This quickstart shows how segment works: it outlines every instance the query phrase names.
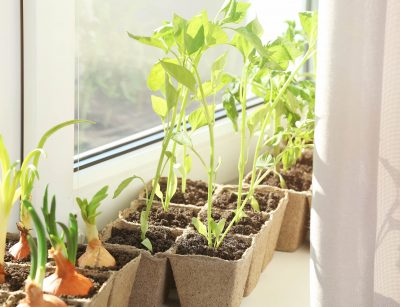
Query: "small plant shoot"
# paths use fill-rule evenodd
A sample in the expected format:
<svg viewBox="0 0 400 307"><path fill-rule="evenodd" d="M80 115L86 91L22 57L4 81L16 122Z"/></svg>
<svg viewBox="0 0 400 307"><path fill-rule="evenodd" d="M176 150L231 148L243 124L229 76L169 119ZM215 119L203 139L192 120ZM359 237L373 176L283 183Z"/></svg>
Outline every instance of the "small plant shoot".
<svg viewBox="0 0 400 307"><path fill-rule="evenodd" d="M78 197L76 200L81 212L81 216L86 226L86 236L88 244L86 251L78 260L78 266L82 268L87 267L95 268L108 267L112 267L116 265L116 262L112 255L104 248L99 238L96 222L96 217L101 214L98 209L102 201L107 198L108 186L105 186L94 195L90 201L85 198L82 199Z"/></svg>
<svg viewBox="0 0 400 307"><path fill-rule="evenodd" d="M49 306L58 307L67 306L61 299L53 295L43 293L43 281L45 276L47 256L47 244L45 227L32 205L29 201L25 200L23 204L25 210L30 216L35 227L37 238L36 242L29 233L27 237L31 252L31 261L30 274L27 281L26 280L25 291L26 297L21 301L18 306L34 307L39 306Z"/></svg>
<svg viewBox="0 0 400 307"><path fill-rule="evenodd" d="M78 243L78 226L76 216L72 214L69 215L69 226L56 221L56 199L54 195L51 201L51 205L49 208L48 199L48 188L46 188L43 203L42 211L44 218L49 239L52 247L49 252L50 257L53 258L56 264L56 269L54 273L44 279L43 291L59 296L63 295L80 296L86 296L93 286L92 282L87 278L77 272L75 266ZM58 227L62 228L62 234L59 233Z"/></svg>
<svg viewBox="0 0 400 307"><path fill-rule="evenodd" d="M31 156L27 156L22 164L20 180L21 196L20 217L20 221L17 226L20 232L20 241L10 248L9 253L17 260L21 260L27 258L30 252L28 243L26 238L31 228L30 215L25 210L24 206L22 205L24 200L30 200L36 178L39 179L39 175L38 170L40 158L43 153L43 149L48 139L58 131L68 126L81 123L89 123L93 124L94 122L83 120L69 120L59 124L46 131L37 144L37 151L32 152ZM34 160L29 166L25 161Z"/></svg>

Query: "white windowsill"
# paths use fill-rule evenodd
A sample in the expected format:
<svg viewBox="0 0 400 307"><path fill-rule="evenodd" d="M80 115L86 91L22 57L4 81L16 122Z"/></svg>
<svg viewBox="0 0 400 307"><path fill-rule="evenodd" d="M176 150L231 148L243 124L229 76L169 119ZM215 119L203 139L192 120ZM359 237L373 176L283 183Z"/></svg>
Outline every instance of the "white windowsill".
<svg viewBox="0 0 400 307"><path fill-rule="evenodd" d="M309 245L305 244L295 252L291 253L279 252L275 252L274 257L261 276L257 286L249 296L243 299L241 307L263 307L267 306L276 307L306 307L310 306L309 291ZM179 302L176 293L170 293L170 299L164 307L179 307Z"/></svg>

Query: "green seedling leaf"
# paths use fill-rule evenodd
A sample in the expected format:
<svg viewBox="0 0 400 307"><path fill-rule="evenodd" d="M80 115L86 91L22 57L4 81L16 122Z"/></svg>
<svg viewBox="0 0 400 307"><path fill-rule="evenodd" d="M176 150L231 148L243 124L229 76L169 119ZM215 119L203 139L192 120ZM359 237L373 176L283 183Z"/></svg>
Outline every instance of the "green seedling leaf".
<svg viewBox="0 0 400 307"><path fill-rule="evenodd" d="M271 154L267 153L264 154L257 158L256 164L256 168L261 169L267 169L273 166L274 164L274 159Z"/></svg>
<svg viewBox="0 0 400 307"><path fill-rule="evenodd" d="M185 131L181 131L176 133L175 133L172 138L174 141L180 145L185 145L189 147L189 148L193 148L192 140L191 139L189 135Z"/></svg>
<svg viewBox="0 0 400 307"><path fill-rule="evenodd" d="M234 129L237 133L238 129L238 117L237 104L238 102L235 96L232 92L228 90L222 97L222 101L224 109L226 110L227 116L231 121Z"/></svg>
<svg viewBox="0 0 400 307"><path fill-rule="evenodd" d="M199 50L204 44L205 37L204 34L204 28L202 25L198 30L198 31L194 37L189 36L187 33L185 41L186 45L186 49L189 55L191 55Z"/></svg>
<svg viewBox="0 0 400 307"><path fill-rule="evenodd" d="M129 185L133 180L138 179L141 181L144 186L145 186L145 183L142 177L134 175L134 176L129 177L123 180L119 185L115 191L113 197L113 199L117 198Z"/></svg>
<svg viewBox="0 0 400 307"><path fill-rule="evenodd" d="M151 241L147 238L146 238L140 243L144 246L152 253L153 253L153 249Z"/></svg>
<svg viewBox="0 0 400 307"><path fill-rule="evenodd" d="M254 211L259 212L260 212L260 209L259 204L256 198L254 197L252 197L251 200L250 205L251 203L251 205L254 210Z"/></svg>
<svg viewBox="0 0 400 307"><path fill-rule="evenodd" d="M140 215L140 222L141 230L142 240L144 240L144 238L148 230L148 228L149 226L147 217L146 212L147 211L143 210Z"/></svg>
<svg viewBox="0 0 400 307"><path fill-rule="evenodd" d="M198 232L200 234L207 238L207 229L205 225L201 222L201 220L195 217L192 218L192 223Z"/></svg>
<svg viewBox="0 0 400 307"><path fill-rule="evenodd" d="M225 225L226 221L227 220L223 218L217 223L213 218L210 223L210 224L212 232L215 238L219 238L223 232Z"/></svg>
<svg viewBox="0 0 400 307"><path fill-rule="evenodd" d="M163 204L163 200L164 196L162 191L161 190L160 185L161 184L157 183L155 189L155 194L161 201ZM154 187L154 182L153 185Z"/></svg>
<svg viewBox="0 0 400 307"><path fill-rule="evenodd" d="M250 114L247 120L247 126L249 130L251 135L253 135L267 115L267 107L263 106Z"/></svg>
<svg viewBox="0 0 400 307"><path fill-rule="evenodd" d="M161 64L162 63L157 63L155 64L154 64L150 71L149 75L147 79L147 85L149 89L153 91L157 91L165 87L165 72Z"/></svg>
<svg viewBox="0 0 400 307"><path fill-rule="evenodd" d="M178 47L179 52L182 54L186 53L185 52L185 44L186 36L187 22L185 19L174 13L173 20L174 36L175 42Z"/></svg>
<svg viewBox="0 0 400 307"><path fill-rule="evenodd" d="M201 127L206 126L208 122L207 121L206 115L203 107L199 107L199 108L195 110L189 115L188 120L188 121L191 126L193 132ZM212 103L212 105L207 106L209 115L210 114L214 114L214 107L215 107Z"/></svg>
<svg viewBox="0 0 400 307"><path fill-rule="evenodd" d="M161 64L165 71L177 81L185 86L194 93L196 90L196 81L192 73L186 68L180 65L164 61L160 61Z"/></svg>
<svg viewBox="0 0 400 307"><path fill-rule="evenodd" d="M166 100L162 98L157 96L151 95L151 99L153 111L162 118L163 121L166 117L168 113L168 106Z"/></svg>
<svg viewBox="0 0 400 307"><path fill-rule="evenodd" d="M308 40L309 44L313 44L316 42L317 36L318 15L317 12L302 12L300 13L299 14L300 22L304 32Z"/></svg>
<svg viewBox="0 0 400 307"><path fill-rule="evenodd" d="M159 38L141 36L135 35L128 32L128 36L131 38L144 44L159 48L166 52L167 50L167 49L162 40L158 39Z"/></svg>
<svg viewBox="0 0 400 307"><path fill-rule="evenodd" d="M168 110L170 110L176 107L178 102L179 93L172 84L171 85L167 72L165 75L165 85L166 101Z"/></svg>

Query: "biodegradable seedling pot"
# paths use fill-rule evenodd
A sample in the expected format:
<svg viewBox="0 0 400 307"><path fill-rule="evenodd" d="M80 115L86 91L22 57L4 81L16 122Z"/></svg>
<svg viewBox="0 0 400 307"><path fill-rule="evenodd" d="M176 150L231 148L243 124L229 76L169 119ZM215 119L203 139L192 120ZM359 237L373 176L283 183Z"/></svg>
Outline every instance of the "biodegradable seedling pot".
<svg viewBox="0 0 400 307"><path fill-rule="evenodd" d="M188 205L184 205L170 204L169 208L167 212L163 209L161 202L153 202L152 208L150 212L149 219L149 225L156 226L160 226L165 227L176 230L177 229L182 231L190 225L193 217L197 217L200 208L195 206ZM124 221L138 225L140 225L140 213L146 209L146 200L139 199L132 202L131 207L123 210L119 212L119 218Z"/></svg>
<svg viewBox="0 0 400 307"><path fill-rule="evenodd" d="M167 282L170 278L171 271L166 258L162 253L157 253L154 255L144 249L128 245L122 245L125 247L140 252L141 256L140 264L139 266L130 297L129 306L160 306L163 302L167 294L168 285ZM132 233L133 237L133 231L140 231L140 226L117 219L117 220L106 226L101 233L101 241L107 242L113 239L113 231L117 229ZM173 242L182 232L177 230L173 231L168 229L174 238ZM112 245L121 245L119 244L107 244L107 246ZM150 227L150 232L155 228Z"/></svg>
<svg viewBox="0 0 400 307"><path fill-rule="evenodd" d="M272 223L270 215L262 212L257 213L246 211L247 216L242 219L235 225L231 228L230 233L233 234L237 234L248 237L254 237L254 246L252 259L246 284L244 292L244 296L248 296L256 286L258 282L261 273L266 251L267 245L266 243L271 229ZM213 208L212 217L217 223L221 218L226 218L226 224L227 226L234 216L234 210L226 210L215 208ZM200 218L204 224L206 224L207 218L207 209L203 208L199 215Z"/></svg>
<svg viewBox="0 0 400 307"><path fill-rule="evenodd" d="M86 306L128 306L130 294L139 264L141 256L140 252L129 249L125 247L113 246L105 245L106 249L117 259L117 266L112 268L86 269L77 269L78 272L95 281L94 287L88 298L66 297L61 298L68 304ZM10 306L16 305L25 295L23 291L24 287L24 281L28 276L30 268L29 262L21 264L6 262L7 270L20 271L18 279L14 278L14 286L8 290L13 292L4 292L9 294L8 302L12 302ZM54 262L50 261L47 265L47 275L55 271ZM8 234L8 240L13 241L18 236L13 234ZM83 244L79 249L83 253L86 247ZM124 283L123 287L113 286ZM118 254L122 257L117 257ZM3 297L5 296L3 290Z"/></svg>
<svg viewBox="0 0 400 307"><path fill-rule="evenodd" d="M257 188L255 192L263 194L271 193L275 197L267 199L268 205L263 203L260 207L262 214L268 214L269 218L261 230L253 235L255 238L253 257L247 282L245 292L245 297L250 294L257 284L262 271L272 258L277 242L282 221L283 215L285 211L288 199L287 194L284 192L272 187L265 187L261 188ZM231 209L236 208L237 197L232 197L232 193L236 193L237 189L237 185L226 185L218 189L214 196L214 205L221 206L221 202L227 204L227 207ZM245 208L245 212L249 214L254 211L248 203ZM245 186L244 191L245 193L249 187Z"/></svg>
<svg viewBox="0 0 400 307"><path fill-rule="evenodd" d="M199 180L195 180L187 179L186 184L186 190L183 194L181 188L182 187L181 182L182 184L181 178L178 178L177 190L171 200L171 204L192 205L198 207L202 207L207 203L208 191L208 186L206 182ZM139 198L144 199L146 198L146 188L150 196L152 188L152 182L150 181L146 186L139 194ZM161 190L165 198L165 193L167 182L167 177L161 177L159 181ZM160 199L155 195L155 201Z"/></svg>
<svg viewBox="0 0 400 307"><path fill-rule="evenodd" d="M69 297L60 297L68 304L86 306L113 306L110 300L110 296L112 289L115 276L113 272L95 272L91 270L84 270L78 269L78 272L95 281L94 287L87 298ZM6 285L3 284L2 297L7 297L7 302L6 306L16 306L20 300L25 297L24 289L25 281L29 274L30 265L26 264L14 264L8 263L7 268L10 275L11 273L10 280L13 282ZM46 273L50 274L54 272L55 268L51 266L47 268Z"/></svg>
<svg viewBox="0 0 400 307"><path fill-rule="evenodd" d="M306 235L307 221L309 214L309 208L307 199L311 197L311 191L305 191L301 192L289 189L283 189L262 184L257 187L260 188L265 188L270 187L282 191L287 191L288 195L288 204L284 216L276 249L279 251L289 252L293 252L299 248L304 242ZM250 182L251 176L250 172L245 179L246 183Z"/></svg>
<svg viewBox="0 0 400 307"><path fill-rule="evenodd" d="M172 269L181 306L186 307L208 306L213 307L227 306L234 307L239 306L243 296L248 274L250 268L254 245L254 239L244 237L236 236L248 244L248 248L244 252L240 259L236 260L225 260L220 258L201 255L186 255L176 254L179 244L183 242L188 235L195 233L188 229L182 236L178 238L176 247L172 251L167 253Z"/></svg>

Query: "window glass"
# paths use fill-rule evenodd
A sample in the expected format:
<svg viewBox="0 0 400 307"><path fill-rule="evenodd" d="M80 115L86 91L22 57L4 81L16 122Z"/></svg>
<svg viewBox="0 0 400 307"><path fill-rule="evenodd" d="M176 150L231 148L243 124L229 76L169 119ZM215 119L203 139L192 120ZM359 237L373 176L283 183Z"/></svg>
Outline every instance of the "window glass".
<svg viewBox="0 0 400 307"><path fill-rule="evenodd" d="M162 51L139 43L129 38L127 32L142 35L149 35L166 20L170 20L174 12L185 18L190 18L204 9L208 11L209 19L213 18L224 1L210 0L193 1L185 0L142 1L136 0L76 0L76 38L77 42L76 63L76 117L94 120L97 125L80 125L75 140L75 153L78 154L110 143L160 125L160 120L152 111L150 100L150 91L146 85L146 79L152 65L164 55ZM266 31L265 38L271 38L285 29L284 20L293 19L298 11L304 7L299 0L295 5L292 0L276 1L255 0L250 18L257 14ZM227 71L235 74L240 72L241 57L234 49L227 47L229 54ZM222 50L210 50L201 63L202 75L203 80L208 79L208 72L212 62Z"/></svg>

